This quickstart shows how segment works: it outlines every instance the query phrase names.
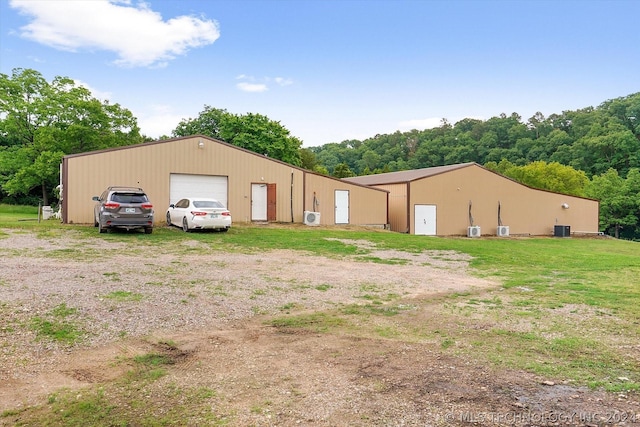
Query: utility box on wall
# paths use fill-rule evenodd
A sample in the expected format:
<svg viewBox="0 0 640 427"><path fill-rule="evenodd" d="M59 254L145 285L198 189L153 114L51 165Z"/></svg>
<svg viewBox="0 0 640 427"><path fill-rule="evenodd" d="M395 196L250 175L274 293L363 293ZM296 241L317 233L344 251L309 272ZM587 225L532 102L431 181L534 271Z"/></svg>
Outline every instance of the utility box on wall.
<svg viewBox="0 0 640 427"><path fill-rule="evenodd" d="M554 237L570 237L570 226L560 225L555 225L554 228Z"/></svg>

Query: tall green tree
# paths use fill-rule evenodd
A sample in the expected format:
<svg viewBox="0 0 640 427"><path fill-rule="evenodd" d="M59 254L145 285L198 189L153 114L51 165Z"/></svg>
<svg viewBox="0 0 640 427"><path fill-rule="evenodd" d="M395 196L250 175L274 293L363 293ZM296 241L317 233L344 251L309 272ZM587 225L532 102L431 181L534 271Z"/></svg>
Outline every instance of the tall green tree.
<svg viewBox="0 0 640 427"><path fill-rule="evenodd" d="M619 238L623 229L628 226L633 229L637 228L640 205L640 199L637 192L640 191L640 173L638 169L631 170L627 179L623 179L615 169L609 169L608 171L598 176L594 176L585 189L587 196L596 199L600 201L600 230L606 232L612 231L615 237Z"/></svg>
<svg viewBox="0 0 640 427"><path fill-rule="evenodd" d="M223 109L217 109L205 104L203 112L202 110L196 119L184 119L179 122L177 126L172 132L173 137L181 137L200 134L212 137L218 139L223 139L222 132L222 127L232 114Z"/></svg>
<svg viewBox="0 0 640 427"><path fill-rule="evenodd" d="M500 164L503 169L502 173L506 176L531 187L560 193L583 197L585 194L585 187L589 181L585 173L570 166L566 166L556 162L548 163L541 161L537 161L521 166L511 165L510 167L502 163Z"/></svg>
<svg viewBox="0 0 640 427"><path fill-rule="evenodd" d="M303 141L291 135L289 131L278 122L274 121L263 115L251 113L244 115L233 114L223 109L218 109L205 105L204 109L196 119L183 119L172 133L175 137L200 134L212 137L226 142L297 166L302 165L299 151Z"/></svg>
<svg viewBox="0 0 640 427"><path fill-rule="evenodd" d="M344 178L356 176L355 175L346 163L341 163L335 167L333 174L334 177L339 178Z"/></svg>
<svg viewBox="0 0 640 427"><path fill-rule="evenodd" d="M617 121L631 131L634 136L640 141L640 93L636 93L625 97L622 97L607 101L601 104L600 109L604 111L613 118L617 119Z"/></svg>
<svg viewBox="0 0 640 427"><path fill-rule="evenodd" d="M13 70L12 75L0 74L0 141L4 141L0 149L0 188L8 196L25 195L38 191L43 204L48 205L59 180L59 163L64 155L143 142L136 121L131 112L117 105L94 98L89 90L76 84L71 78L57 76L50 83L36 70L18 68Z"/></svg>
<svg viewBox="0 0 640 427"><path fill-rule="evenodd" d="M300 164L301 167L308 170L314 170L318 163L316 156L314 152L307 148L301 148L299 151L301 163Z"/></svg>
<svg viewBox="0 0 640 427"><path fill-rule="evenodd" d="M640 167L640 153L638 149L639 141L630 130L616 120L608 120L603 124L593 124L587 135L575 142L572 147L573 154L571 164L575 167L583 170L592 175L602 174L610 168L616 169L622 176L626 176L629 169Z"/></svg>

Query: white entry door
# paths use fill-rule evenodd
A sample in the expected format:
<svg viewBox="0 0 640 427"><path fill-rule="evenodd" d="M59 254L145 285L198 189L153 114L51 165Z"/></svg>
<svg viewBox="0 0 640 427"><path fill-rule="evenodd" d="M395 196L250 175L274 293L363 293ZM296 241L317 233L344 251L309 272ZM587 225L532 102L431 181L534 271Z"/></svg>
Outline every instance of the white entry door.
<svg viewBox="0 0 640 427"><path fill-rule="evenodd" d="M335 190L335 224L349 224L349 190Z"/></svg>
<svg viewBox="0 0 640 427"><path fill-rule="evenodd" d="M415 205L414 213L415 221L415 225L414 229L416 235L423 235L436 236L436 205Z"/></svg>
<svg viewBox="0 0 640 427"><path fill-rule="evenodd" d="M267 221L267 184L252 184L252 188L251 211L251 221Z"/></svg>

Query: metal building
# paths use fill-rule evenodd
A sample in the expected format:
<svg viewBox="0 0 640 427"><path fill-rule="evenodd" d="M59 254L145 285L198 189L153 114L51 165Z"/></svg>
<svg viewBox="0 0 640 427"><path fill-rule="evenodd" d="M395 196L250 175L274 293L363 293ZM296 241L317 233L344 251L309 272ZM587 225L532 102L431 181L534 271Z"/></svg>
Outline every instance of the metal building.
<svg viewBox="0 0 640 427"><path fill-rule="evenodd" d="M154 205L156 225L163 223L166 209L181 198L190 196L213 197L223 202L231 212L234 222L259 222L308 223L312 225L326 225L345 224L387 227L387 191L320 175L206 136L197 135L65 156L61 168L61 193L62 219L63 223L90 224L94 223L92 197L100 194L106 187L116 185L142 187Z"/></svg>
<svg viewBox="0 0 640 427"><path fill-rule="evenodd" d="M389 191L389 221L391 230L411 234L444 236L465 235L472 237L483 235L505 236L514 235L547 235L598 234L599 214L599 201L531 188L493 172L475 163L460 164L348 178L346 181Z"/></svg>

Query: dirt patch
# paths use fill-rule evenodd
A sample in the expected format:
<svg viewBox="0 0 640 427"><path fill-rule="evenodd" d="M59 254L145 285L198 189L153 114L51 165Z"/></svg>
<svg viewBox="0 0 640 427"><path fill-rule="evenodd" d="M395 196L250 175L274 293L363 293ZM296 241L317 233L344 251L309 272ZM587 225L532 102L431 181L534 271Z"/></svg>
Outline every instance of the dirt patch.
<svg viewBox="0 0 640 427"><path fill-rule="evenodd" d="M378 250L370 241L341 241L369 250L365 257L401 261L393 264L370 262L355 257L336 260L293 251L274 251L257 254L214 253L210 246L190 239L178 248L145 248L125 255L119 254L126 245L98 240L102 255L99 263L86 251L94 245L70 234L42 240L31 234L6 231L10 236L0 241L6 255L0 262L0 412L46 403L47 395L64 387L82 393L88 386L108 383L122 377L131 367L132 357L156 352L172 359L167 374L153 385L159 390L200 388L216 391L211 404L218 413L228 415L228 425L418 426L449 425L635 425L640 425L640 408L636 396L612 394L546 381L524 372L492 368L462 356L446 354L438 343L371 338L342 333L317 333L266 326L265 319L286 313L292 307L304 313L361 303L365 295L393 295L418 308L409 314L416 328L423 322L437 322L430 310L429 300L445 293L492 290L498 284L468 275L468 256L451 252L428 252L414 254ZM70 319L81 325L86 337L82 344L69 347L39 339L28 323L35 316L45 317L62 304L75 310ZM9 426L20 421L19 414L0 419ZM153 406L161 415L164 405L160 397Z"/></svg>

